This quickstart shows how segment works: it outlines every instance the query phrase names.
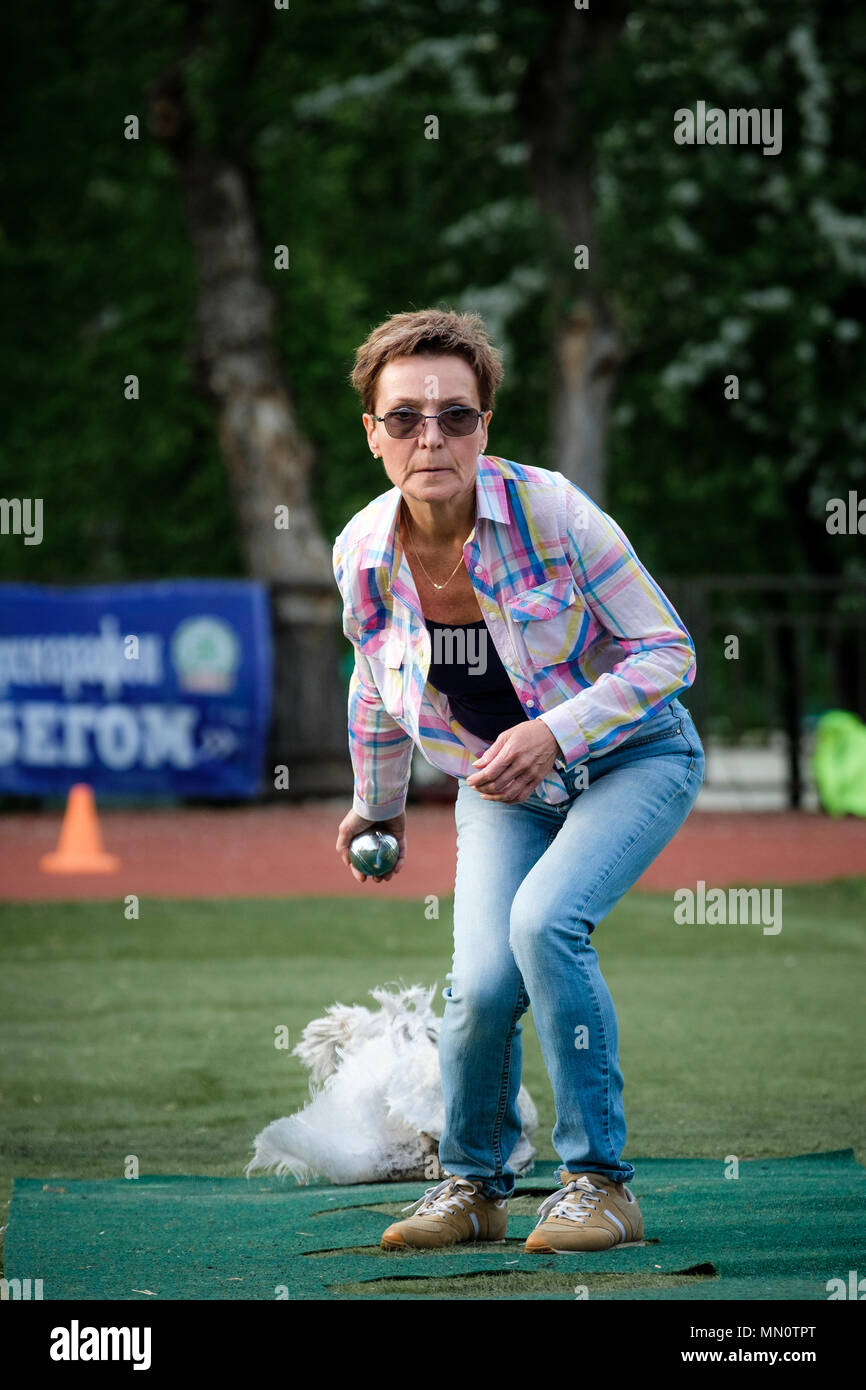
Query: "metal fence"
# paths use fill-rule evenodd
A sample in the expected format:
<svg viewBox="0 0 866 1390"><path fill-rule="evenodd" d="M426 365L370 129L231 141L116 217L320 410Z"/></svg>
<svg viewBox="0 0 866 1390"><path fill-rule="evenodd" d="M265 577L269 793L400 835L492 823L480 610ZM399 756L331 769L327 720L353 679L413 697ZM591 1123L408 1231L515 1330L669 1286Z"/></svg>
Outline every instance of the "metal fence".
<svg viewBox="0 0 866 1390"><path fill-rule="evenodd" d="M819 716L829 709L848 709L866 720L866 582L834 577L745 575L660 579L659 584L678 610L696 645L698 677L685 700L708 750L708 784L712 785L714 749L757 748L781 745L785 801L790 808L802 807L807 778L806 757ZM741 786L749 787L749 774L738 771Z"/></svg>

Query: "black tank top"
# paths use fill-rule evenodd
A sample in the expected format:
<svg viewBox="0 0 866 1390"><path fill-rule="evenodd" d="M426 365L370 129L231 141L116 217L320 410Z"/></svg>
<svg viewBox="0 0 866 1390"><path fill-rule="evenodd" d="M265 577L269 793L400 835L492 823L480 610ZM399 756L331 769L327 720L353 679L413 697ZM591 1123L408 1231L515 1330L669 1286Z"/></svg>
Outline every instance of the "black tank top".
<svg viewBox="0 0 866 1390"><path fill-rule="evenodd" d="M424 619L431 637L431 663L428 675L428 682L448 698L454 716L467 730L491 744L501 732L528 718L508 677L484 620L463 624L442 624Z"/></svg>

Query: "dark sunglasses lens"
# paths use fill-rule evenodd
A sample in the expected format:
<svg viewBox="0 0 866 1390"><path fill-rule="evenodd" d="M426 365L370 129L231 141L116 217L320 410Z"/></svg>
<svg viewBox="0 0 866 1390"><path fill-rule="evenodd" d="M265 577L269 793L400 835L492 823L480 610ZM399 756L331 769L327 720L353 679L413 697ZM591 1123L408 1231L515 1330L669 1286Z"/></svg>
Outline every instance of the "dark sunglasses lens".
<svg viewBox="0 0 866 1390"><path fill-rule="evenodd" d="M384 419L387 431L393 438L407 438L418 432L422 418L420 412L407 409L400 409L386 413Z"/></svg>
<svg viewBox="0 0 866 1390"><path fill-rule="evenodd" d="M477 410L468 407L454 406L443 411L438 417L442 432L446 435L454 437L467 436L475 431L479 417ZM384 422L388 433L394 438L408 438L420 434L424 416L419 412L404 407L385 413Z"/></svg>
<svg viewBox="0 0 866 1390"><path fill-rule="evenodd" d="M443 433L452 436L465 436L470 434L476 429L479 416L476 410L464 407L455 406L443 411L439 417L440 423Z"/></svg>

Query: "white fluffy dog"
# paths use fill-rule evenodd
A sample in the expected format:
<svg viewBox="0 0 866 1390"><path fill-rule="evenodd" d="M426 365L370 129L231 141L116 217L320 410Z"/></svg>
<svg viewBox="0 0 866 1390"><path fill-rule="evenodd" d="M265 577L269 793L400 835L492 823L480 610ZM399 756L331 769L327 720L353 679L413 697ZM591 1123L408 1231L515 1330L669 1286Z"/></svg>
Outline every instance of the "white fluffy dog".
<svg viewBox="0 0 866 1390"><path fill-rule="evenodd" d="M291 1172L300 1183L322 1174L337 1184L441 1178L437 1148L445 1120L437 1046L441 1021L430 1006L436 988L417 985L390 990L384 986L369 991L379 1006L377 1013L364 1006L335 1004L304 1028L299 1044L291 1051L310 1069L310 1101L294 1115L274 1121L256 1136L254 1156L244 1171L275 1168L279 1174ZM517 1098L523 1129L508 1163L517 1176L532 1170L536 1151L530 1142L538 1127L537 1108L523 1086Z"/></svg>

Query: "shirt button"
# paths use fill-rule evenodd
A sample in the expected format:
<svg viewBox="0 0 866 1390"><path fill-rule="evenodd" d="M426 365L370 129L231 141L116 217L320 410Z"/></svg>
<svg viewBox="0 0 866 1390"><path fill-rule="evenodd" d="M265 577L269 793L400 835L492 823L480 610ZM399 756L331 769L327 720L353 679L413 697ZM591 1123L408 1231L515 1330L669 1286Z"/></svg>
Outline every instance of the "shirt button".
<svg viewBox="0 0 866 1390"><path fill-rule="evenodd" d="M535 708L535 701L531 699L530 698L527 702L527 706Z"/></svg>
<svg viewBox="0 0 866 1390"><path fill-rule="evenodd" d="M476 564L473 571L477 574L481 574L483 572L483 568L481 564Z"/></svg>

